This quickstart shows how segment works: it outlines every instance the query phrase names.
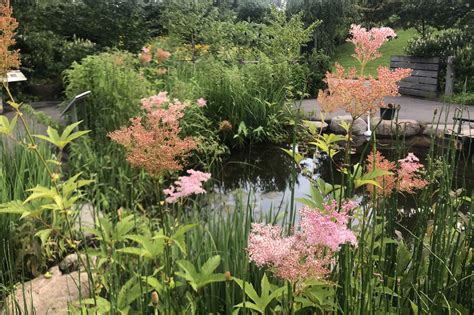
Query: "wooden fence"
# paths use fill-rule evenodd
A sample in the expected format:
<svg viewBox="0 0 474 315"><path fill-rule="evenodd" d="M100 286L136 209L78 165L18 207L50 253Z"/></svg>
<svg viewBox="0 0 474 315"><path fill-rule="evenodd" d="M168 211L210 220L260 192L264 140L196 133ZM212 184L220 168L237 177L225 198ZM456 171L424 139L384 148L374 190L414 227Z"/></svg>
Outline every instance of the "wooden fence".
<svg viewBox="0 0 474 315"><path fill-rule="evenodd" d="M432 98L437 96L438 88L438 80L440 68L440 57L425 58L406 56L391 56L390 69L399 68L411 68L413 71L410 77L406 78L399 82L399 94Z"/></svg>

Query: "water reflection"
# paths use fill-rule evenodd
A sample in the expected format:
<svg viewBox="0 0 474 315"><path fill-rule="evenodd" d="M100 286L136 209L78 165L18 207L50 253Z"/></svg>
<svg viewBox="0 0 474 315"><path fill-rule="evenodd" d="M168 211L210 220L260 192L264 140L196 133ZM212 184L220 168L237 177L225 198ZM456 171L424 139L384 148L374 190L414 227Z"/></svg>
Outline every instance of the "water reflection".
<svg viewBox="0 0 474 315"><path fill-rule="evenodd" d="M279 147L266 145L261 145L245 150L233 153L227 161L213 171L213 178L215 182L214 196L219 197L219 201L233 206L237 198L248 198L250 192L250 202L258 211L265 212L277 208L286 209L290 202L292 188L291 184L292 172L295 166L292 158ZM339 172L330 168L334 167L324 156L310 155L302 162L315 178L320 177L328 182L336 183L340 182ZM472 163L467 163L461 156L458 165L458 179L460 186L465 187L470 190L474 188L474 174ZM298 171L295 186L295 198L304 198L310 193L310 180ZM399 195L399 207L409 211L417 207L416 196L406 195ZM391 160L396 160L395 154L396 146L389 142L384 141L378 146L386 157ZM424 146L413 146L409 150L419 157L422 163L426 164L426 156L429 150ZM351 156L352 163L357 163L365 158L367 152L364 153L363 147L359 147L356 153ZM302 205L297 202L296 207L298 208Z"/></svg>

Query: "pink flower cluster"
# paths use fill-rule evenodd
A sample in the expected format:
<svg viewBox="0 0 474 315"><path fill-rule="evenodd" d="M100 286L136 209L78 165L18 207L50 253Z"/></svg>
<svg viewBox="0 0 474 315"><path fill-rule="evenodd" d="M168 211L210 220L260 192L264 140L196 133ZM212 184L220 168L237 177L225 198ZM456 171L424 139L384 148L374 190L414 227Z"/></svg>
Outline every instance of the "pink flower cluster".
<svg viewBox="0 0 474 315"><path fill-rule="evenodd" d="M180 137L180 120L184 114L184 109L190 104L182 103L177 100L170 102L166 92L160 92L158 95L142 100L142 105L146 112L146 117L136 117L131 119L131 126L122 128L109 134L111 139L125 147L127 151L127 159L130 164L136 167L141 167L154 176L158 176L167 171L177 171L182 169L182 159L192 150L196 147L196 143L192 137Z"/></svg>
<svg viewBox="0 0 474 315"><path fill-rule="evenodd" d="M420 178L420 171L422 171L424 167L413 153L409 153L407 157L398 161L398 168L395 163L388 161L380 152L376 151L374 155L373 151L367 158L367 171L370 172L376 169L384 170L391 172L391 174L378 177L375 180L381 188L371 185L366 186L370 192L375 192L380 195L387 196L391 194L394 191L404 192L412 194L417 190L424 188L428 182Z"/></svg>
<svg viewBox="0 0 474 315"><path fill-rule="evenodd" d="M355 45L355 54L351 55L359 61L361 65L365 66L369 61L374 60L380 57L382 55L377 51L382 45L383 43L396 36L396 34L392 29L388 27L374 28L368 30L360 25L351 24L350 35L350 38L347 40Z"/></svg>
<svg viewBox="0 0 474 315"><path fill-rule="evenodd" d="M248 245L248 251L249 259L255 263L257 267L268 266L280 278L293 282L308 278L323 279L330 271L329 267L334 261L334 255L345 242L357 246L356 236L347 227L349 217L347 213L356 207L357 203L350 201L345 202L339 210L337 202L333 201L325 205L324 209L314 209L305 207L300 210L301 220L299 227L294 234L286 237L282 237L282 229L278 226L258 224L252 224L252 229L249 236Z"/></svg>
<svg viewBox="0 0 474 315"><path fill-rule="evenodd" d="M380 67L377 69L378 75L378 80L370 76L366 77L357 76L355 68L350 68L347 72L340 64L336 64L336 71L333 73L327 71L325 81L328 86L327 90L320 90L318 96L318 100L324 112L331 112L339 109L343 109L348 112L354 117L358 117L368 112L373 112L377 109L384 106L384 96L394 96L398 95L398 89L397 82L411 74L411 69L396 69L392 71L385 67Z"/></svg>
<svg viewBox="0 0 474 315"><path fill-rule="evenodd" d="M188 176L183 176L173 183L177 186L172 185L167 189L163 190L164 194L169 196L165 199L167 203L174 203L180 198L186 197L195 194L203 194L207 192L202 188L202 184L210 179L211 174L193 170L192 170L187 170Z"/></svg>
<svg viewBox="0 0 474 315"><path fill-rule="evenodd" d="M428 182L420 178L419 177L419 173L424 167L419 161L419 160L413 153L409 153L406 158L399 160L398 181L398 190L403 191L409 193L414 193L416 190L424 188Z"/></svg>
<svg viewBox="0 0 474 315"><path fill-rule="evenodd" d="M390 38L396 36L395 32L390 28L386 27L378 28L373 28L368 31L359 25L352 25L350 30L351 38L347 40L355 44L355 53L353 56L361 63L361 72L359 76L355 68L351 68L346 71L341 65L337 64L335 73L326 72L325 81L329 87L325 90L320 90L318 96L323 111L330 112L338 109L342 109L348 112L354 117L359 117L368 112L374 113L376 109L384 106L384 96L398 96L398 87L397 82L411 74L411 69L396 69L392 71L386 67L379 67L377 70L378 80L371 76L365 77L363 73L365 67L368 62L382 56L378 51L382 44Z"/></svg>
<svg viewBox="0 0 474 315"><path fill-rule="evenodd" d="M139 55L139 60L143 63L149 63L155 58L157 62L162 62L168 59L171 55L171 53L161 48L156 48L149 45L147 46L142 48L142 50L140 54Z"/></svg>

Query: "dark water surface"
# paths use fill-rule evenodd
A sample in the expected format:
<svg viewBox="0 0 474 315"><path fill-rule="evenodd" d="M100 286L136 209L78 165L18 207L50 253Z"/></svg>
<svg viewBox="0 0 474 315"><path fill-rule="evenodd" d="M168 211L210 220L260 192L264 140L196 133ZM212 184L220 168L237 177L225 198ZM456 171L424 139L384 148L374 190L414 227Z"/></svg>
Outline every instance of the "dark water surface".
<svg viewBox="0 0 474 315"><path fill-rule="evenodd" d="M212 174L216 182L215 187L215 192L227 205L232 205L236 202L236 198L247 198L250 192L250 201L258 211L264 212L281 207L285 209L289 206L291 195L291 186L292 170L295 166L293 159L278 146L260 145L243 150L233 152L229 158L219 167ZM313 172L313 178L320 177L330 183L340 184L340 177L327 157L312 153L302 162ZM457 179L458 185L472 191L474 187L474 170L472 164L472 157L458 151L458 174ZM412 152L420 158L421 162L425 162L429 149L430 138L425 137L418 139L411 139L406 144L407 148L406 152ZM310 180L298 170L295 188L295 198L306 197L310 191ZM378 144L378 148L388 159L393 160L397 150L394 141L382 140ZM416 195L412 196L400 196L399 205L408 212L416 206ZM365 158L364 145L360 145L351 157L354 164ZM438 145L438 151L443 150L442 146ZM296 202L296 208L302 206ZM300 151L304 150L299 146ZM342 152L338 154L342 157ZM330 180L334 177L334 181Z"/></svg>

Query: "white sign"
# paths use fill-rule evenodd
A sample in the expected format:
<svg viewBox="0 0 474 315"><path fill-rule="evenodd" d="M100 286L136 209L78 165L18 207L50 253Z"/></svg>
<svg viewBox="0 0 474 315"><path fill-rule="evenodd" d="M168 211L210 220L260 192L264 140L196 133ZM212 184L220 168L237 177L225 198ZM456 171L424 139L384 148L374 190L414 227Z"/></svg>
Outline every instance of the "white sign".
<svg viewBox="0 0 474 315"><path fill-rule="evenodd" d="M27 79L23 73L19 70L12 70L7 73L7 82L15 82L26 81ZM2 78L3 83L5 79L6 78Z"/></svg>

